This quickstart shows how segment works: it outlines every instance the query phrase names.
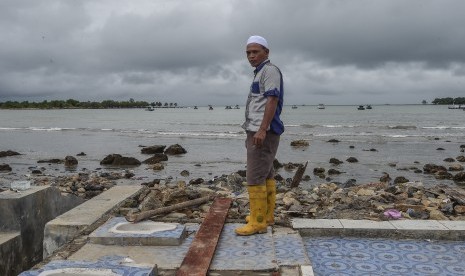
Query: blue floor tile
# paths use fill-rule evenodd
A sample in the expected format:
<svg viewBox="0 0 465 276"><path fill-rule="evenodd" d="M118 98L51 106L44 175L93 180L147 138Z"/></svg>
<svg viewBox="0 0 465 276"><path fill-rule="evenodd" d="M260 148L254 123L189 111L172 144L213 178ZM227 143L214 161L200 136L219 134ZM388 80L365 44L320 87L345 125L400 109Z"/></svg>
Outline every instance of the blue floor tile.
<svg viewBox="0 0 465 276"><path fill-rule="evenodd" d="M344 238L332 237L310 238L303 237L304 243L313 266L314 273L318 276L341 275L441 275L448 276L465 275L465 242L435 241L401 240L377 239Z"/></svg>

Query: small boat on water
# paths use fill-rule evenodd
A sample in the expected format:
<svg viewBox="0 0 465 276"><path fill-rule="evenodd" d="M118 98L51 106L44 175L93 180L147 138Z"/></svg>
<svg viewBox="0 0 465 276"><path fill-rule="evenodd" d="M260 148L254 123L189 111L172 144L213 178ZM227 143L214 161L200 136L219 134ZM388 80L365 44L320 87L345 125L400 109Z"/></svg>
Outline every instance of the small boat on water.
<svg viewBox="0 0 465 276"><path fill-rule="evenodd" d="M372 106L371 105L367 105L366 108L367 109L372 109Z"/></svg>
<svg viewBox="0 0 465 276"><path fill-rule="evenodd" d="M194 109L198 109L198 107L196 106L194 106Z"/></svg>
<svg viewBox="0 0 465 276"><path fill-rule="evenodd" d="M294 106L293 104L292 109L297 109L298 108L295 104Z"/></svg>
<svg viewBox="0 0 465 276"><path fill-rule="evenodd" d="M145 111L154 111L154 108L151 106L149 106L145 108Z"/></svg>
<svg viewBox="0 0 465 276"><path fill-rule="evenodd" d="M234 109L240 109L239 105L235 105Z"/></svg>
<svg viewBox="0 0 465 276"><path fill-rule="evenodd" d="M325 109L325 105L324 104L320 104L316 107L319 109Z"/></svg>
<svg viewBox="0 0 465 276"><path fill-rule="evenodd" d="M365 110L365 107L363 105L359 105L357 109L358 110Z"/></svg>
<svg viewBox="0 0 465 276"><path fill-rule="evenodd" d="M232 109L232 107L230 106L226 106L225 109Z"/></svg>
<svg viewBox="0 0 465 276"><path fill-rule="evenodd" d="M213 110L213 108L210 104L209 106L209 110Z"/></svg>

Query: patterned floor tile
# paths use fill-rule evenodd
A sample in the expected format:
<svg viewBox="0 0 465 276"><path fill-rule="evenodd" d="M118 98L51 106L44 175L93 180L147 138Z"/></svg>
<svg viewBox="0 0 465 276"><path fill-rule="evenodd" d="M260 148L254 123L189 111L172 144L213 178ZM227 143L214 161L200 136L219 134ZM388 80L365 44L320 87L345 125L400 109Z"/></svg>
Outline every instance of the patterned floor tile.
<svg viewBox="0 0 465 276"><path fill-rule="evenodd" d="M323 276L332 275L440 275L448 276L465 275L465 242L433 241L401 240L324 237L323 237L321 238L303 238L305 247L313 265L315 275Z"/></svg>
<svg viewBox="0 0 465 276"><path fill-rule="evenodd" d="M277 268L277 263L276 265L271 229L265 234L254 235L250 236L239 236L235 234L234 229L242 225L240 224L225 224L214 256L210 268L213 270L268 270Z"/></svg>
<svg viewBox="0 0 465 276"><path fill-rule="evenodd" d="M307 255L307 253L301 237L298 233L282 233L274 232L273 234L274 246L275 254L278 265L290 266L305 265L310 265L310 261Z"/></svg>
<svg viewBox="0 0 465 276"><path fill-rule="evenodd" d="M26 271L20 274L20 276L56 275L75 275L79 273L82 275L110 275L133 276L148 276L157 274L156 267L146 267L139 264L135 264L131 262L127 262L126 259L119 256L106 256L94 262L78 261L62 260L50 262L43 267L37 270ZM68 274L70 270L74 273Z"/></svg>

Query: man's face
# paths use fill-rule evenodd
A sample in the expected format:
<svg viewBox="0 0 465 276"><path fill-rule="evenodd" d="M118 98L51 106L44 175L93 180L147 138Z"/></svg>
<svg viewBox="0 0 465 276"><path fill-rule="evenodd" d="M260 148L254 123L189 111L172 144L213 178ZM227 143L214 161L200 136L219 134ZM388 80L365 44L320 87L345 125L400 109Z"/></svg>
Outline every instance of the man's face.
<svg viewBox="0 0 465 276"><path fill-rule="evenodd" d="M262 45L254 43L252 43L247 45L246 49L246 53L248 60L251 65L251 66L256 67L259 65L268 58L268 52Z"/></svg>

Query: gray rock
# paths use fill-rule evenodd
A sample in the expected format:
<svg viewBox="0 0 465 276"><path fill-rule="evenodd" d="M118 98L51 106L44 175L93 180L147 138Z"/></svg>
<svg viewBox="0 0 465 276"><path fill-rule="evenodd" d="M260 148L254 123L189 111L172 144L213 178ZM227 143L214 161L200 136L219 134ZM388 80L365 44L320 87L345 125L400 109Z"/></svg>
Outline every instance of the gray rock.
<svg viewBox="0 0 465 276"><path fill-rule="evenodd" d="M436 165L434 164L425 164L423 168L424 173L429 174L434 174L441 171L447 171L447 169L445 167Z"/></svg>
<svg viewBox="0 0 465 276"><path fill-rule="evenodd" d="M456 174L453 178L454 181L463 182L465 182L465 172L460 172Z"/></svg>
<svg viewBox="0 0 465 276"><path fill-rule="evenodd" d="M0 157L5 157L9 156L22 155L19 153L14 151L8 150L6 151L0 151Z"/></svg>
<svg viewBox="0 0 465 276"><path fill-rule="evenodd" d="M163 153L166 147L167 146L161 145L155 145L153 146L145 147L141 149L141 153L144 154L150 154Z"/></svg>
<svg viewBox="0 0 465 276"><path fill-rule="evenodd" d="M354 179L350 179L348 180L343 184L343 188L349 188L355 186L356 186L356 180Z"/></svg>
<svg viewBox="0 0 465 276"><path fill-rule="evenodd" d="M164 153L168 155L175 155L184 154L188 152L183 148L183 147L178 144L174 144L174 145L169 146L165 151Z"/></svg>
<svg viewBox="0 0 465 276"><path fill-rule="evenodd" d="M402 176L398 176L400 177L396 177L394 180L394 184L405 183L409 182L409 180Z"/></svg>
<svg viewBox="0 0 465 276"><path fill-rule="evenodd" d="M1 172L12 171L12 168L7 164L0 164L0 170Z"/></svg>
<svg viewBox="0 0 465 276"><path fill-rule="evenodd" d="M449 171L463 171L464 169L462 165L460 164L453 164L449 167Z"/></svg>
<svg viewBox="0 0 465 276"><path fill-rule="evenodd" d="M71 156L66 156L64 162L65 167L73 167L78 165L78 161L75 157Z"/></svg>
<svg viewBox="0 0 465 276"><path fill-rule="evenodd" d="M338 160L340 159L334 158L330 158L330 159L329 163L333 164L338 165L343 163L343 161Z"/></svg>
<svg viewBox="0 0 465 276"><path fill-rule="evenodd" d="M346 161L350 163L355 163L359 161L354 157L349 157Z"/></svg>
<svg viewBox="0 0 465 276"><path fill-rule="evenodd" d="M291 146L296 147L305 147L309 146L309 142L305 140L295 140L290 143Z"/></svg>
<svg viewBox="0 0 465 276"><path fill-rule="evenodd" d="M142 163L147 164L154 164L159 163L163 161L168 161L168 156L162 153L157 153L153 156L143 161Z"/></svg>
<svg viewBox="0 0 465 276"><path fill-rule="evenodd" d="M333 169L329 169L328 171L328 175L336 175L341 174L341 172L337 170Z"/></svg>
<svg viewBox="0 0 465 276"><path fill-rule="evenodd" d="M135 158L131 157L126 157L122 156L119 154L111 154L107 156L100 162L100 165L122 166L137 166L141 165L141 162Z"/></svg>
<svg viewBox="0 0 465 276"><path fill-rule="evenodd" d="M325 173L325 169L320 167L317 167L313 169L313 173L316 175L319 174L323 174Z"/></svg>
<svg viewBox="0 0 465 276"><path fill-rule="evenodd" d="M59 159L55 159L57 158L53 159L39 160L38 159L37 163L45 163L56 164L63 163L63 160Z"/></svg>

